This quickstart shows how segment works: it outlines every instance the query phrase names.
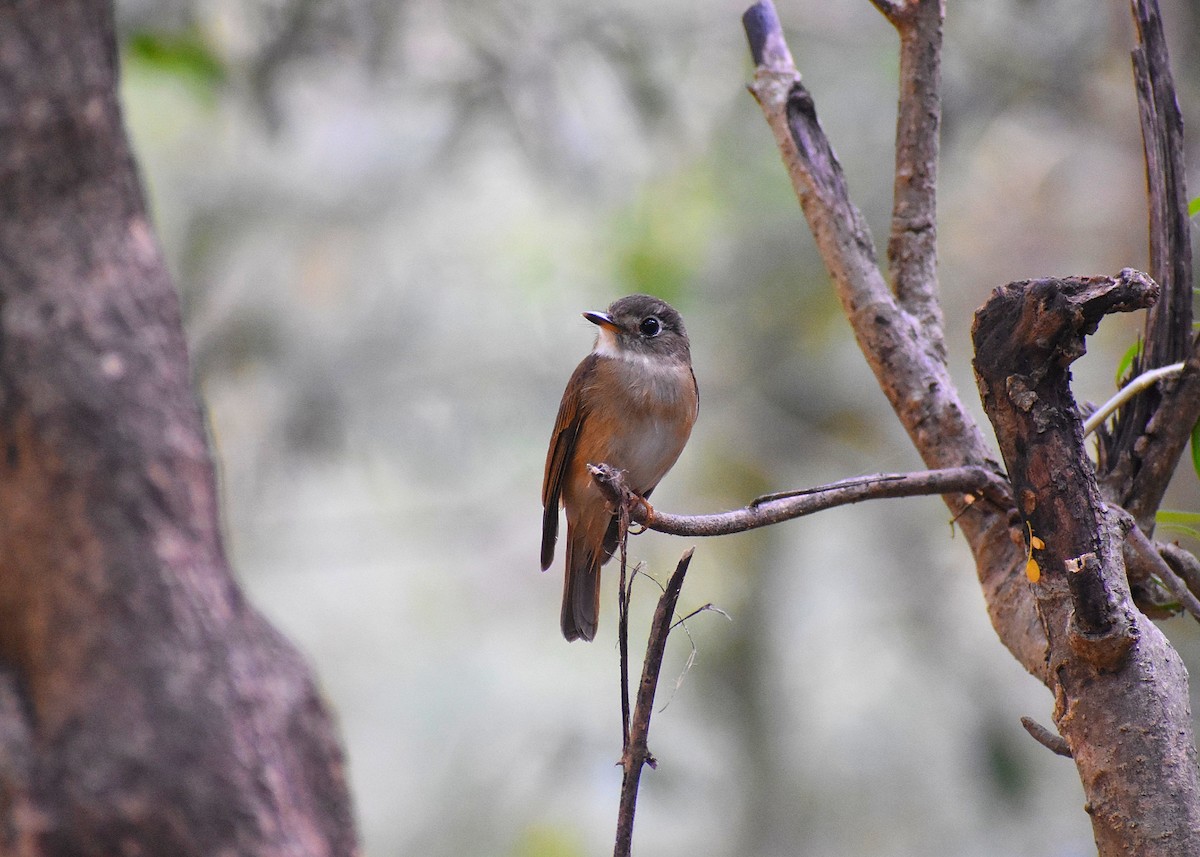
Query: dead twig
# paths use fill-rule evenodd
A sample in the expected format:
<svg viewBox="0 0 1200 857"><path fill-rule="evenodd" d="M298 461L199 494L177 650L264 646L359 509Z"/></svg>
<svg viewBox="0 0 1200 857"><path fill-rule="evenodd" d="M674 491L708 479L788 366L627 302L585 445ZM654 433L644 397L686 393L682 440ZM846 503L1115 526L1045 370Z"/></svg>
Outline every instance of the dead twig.
<svg viewBox="0 0 1200 857"><path fill-rule="evenodd" d="M1067 741L1059 734L1049 729L1030 717L1022 716L1019 721L1032 738L1042 745L1056 754L1068 758L1072 758L1073 754Z"/></svg>
<svg viewBox="0 0 1200 857"><path fill-rule="evenodd" d="M1148 534L1153 532L1154 516L1200 412L1200 380L1197 369L1199 343L1192 330L1193 268L1190 219L1187 212L1186 163L1182 119L1170 66L1165 28L1157 0L1130 0L1138 40L1132 56L1145 159L1149 215L1149 273L1162 288L1162 299L1146 314L1142 353L1133 360L1132 375L1185 360L1184 371L1178 382L1148 387L1121 408L1103 454L1105 487L1111 498L1128 510Z"/></svg>
<svg viewBox="0 0 1200 857"><path fill-rule="evenodd" d="M621 472L604 464L590 466L593 478L614 506L628 509L631 521L658 532L689 537L725 535L771 525L835 507L870 499L893 498L927 495L965 494L981 495L993 501L999 508L1006 509L1012 505L1010 485L1000 474L984 466L970 466L897 474L876 474L849 479L827 485L763 496L741 509L715 514L689 516L664 513L654 509L626 488Z"/></svg>
<svg viewBox="0 0 1200 857"><path fill-rule="evenodd" d="M632 579L627 583L627 544L629 529L629 518L627 506L623 504L618 508L619 530L619 549L620 555L618 605L618 636L621 710L622 718L622 749L624 753L628 748L631 714L629 693L628 624L629 600L632 588Z"/></svg>
<svg viewBox="0 0 1200 857"><path fill-rule="evenodd" d="M1196 594L1200 589L1200 561L1191 553L1176 545L1159 543L1155 546L1165 568L1156 568L1156 572L1164 584L1191 615L1200 621L1200 600Z"/></svg>
<svg viewBox="0 0 1200 857"><path fill-rule="evenodd" d="M644 766L656 767L656 762L648 749L647 740L652 710L667 639L684 579L694 551L689 548L681 557L659 600L651 626L644 665L626 744L621 759L623 774L614 857L628 857L631 851L633 825L641 773Z"/></svg>

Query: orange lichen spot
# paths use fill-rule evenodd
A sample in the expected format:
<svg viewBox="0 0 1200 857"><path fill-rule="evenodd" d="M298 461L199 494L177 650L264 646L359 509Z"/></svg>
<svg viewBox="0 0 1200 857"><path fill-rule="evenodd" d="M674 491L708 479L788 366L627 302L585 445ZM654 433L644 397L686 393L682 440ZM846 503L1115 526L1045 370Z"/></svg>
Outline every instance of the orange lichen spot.
<svg viewBox="0 0 1200 857"><path fill-rule="evenodd" d="M1033 533L1031 524L1027 523L1028 539L1027 561L1025 569L1026 576L1030 583L1036 584L1040 579L1041 573L1040 566L1033 556L1033 550L1043 550L1045 547L1044 541L1038 537Z"/></svg>

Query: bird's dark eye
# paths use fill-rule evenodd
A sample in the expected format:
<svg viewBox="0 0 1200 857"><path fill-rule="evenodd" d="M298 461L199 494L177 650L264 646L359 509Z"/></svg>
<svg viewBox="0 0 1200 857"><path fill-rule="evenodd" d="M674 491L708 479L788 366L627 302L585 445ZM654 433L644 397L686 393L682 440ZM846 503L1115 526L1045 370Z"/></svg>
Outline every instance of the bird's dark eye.
<svg viewBox="0 0 1200 857"><path fill-rule="evenodd" d="M662 331L662 325L659 319L655 316L651 315L644 319L640 324L639 329L642 335L649 337L655 337Z"/></svg>

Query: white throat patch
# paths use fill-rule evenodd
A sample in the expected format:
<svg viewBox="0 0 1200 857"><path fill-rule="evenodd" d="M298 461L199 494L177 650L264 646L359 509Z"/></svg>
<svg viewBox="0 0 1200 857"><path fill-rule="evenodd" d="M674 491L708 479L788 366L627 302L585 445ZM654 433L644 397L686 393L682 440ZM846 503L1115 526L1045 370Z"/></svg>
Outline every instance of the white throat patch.
<svg viewBox="0 0 1200 857"><path fill-rule="evenodd" d="M627 358L627 355L621 350L617 341L617 336L615 332L606 327L599 327L597 340L593 350L597 354L601 356L613 358Z"/></svg>

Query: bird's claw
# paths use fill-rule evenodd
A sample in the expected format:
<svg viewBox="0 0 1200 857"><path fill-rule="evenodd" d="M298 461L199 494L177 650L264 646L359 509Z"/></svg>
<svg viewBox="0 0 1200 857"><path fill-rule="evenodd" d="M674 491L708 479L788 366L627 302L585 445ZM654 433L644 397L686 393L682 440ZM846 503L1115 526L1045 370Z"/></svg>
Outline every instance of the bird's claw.
<svg viewBox="0 0 1200 857"><path fill-rule="evenodd" d="M627 512L632 523L629 531L633 534L639 534L647 529L654 516L654 510L650 503L642 496L634 494L627 499ZM637 525L639 529L632 529L632 525Z"/></svg>

